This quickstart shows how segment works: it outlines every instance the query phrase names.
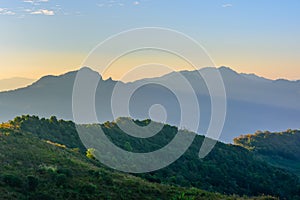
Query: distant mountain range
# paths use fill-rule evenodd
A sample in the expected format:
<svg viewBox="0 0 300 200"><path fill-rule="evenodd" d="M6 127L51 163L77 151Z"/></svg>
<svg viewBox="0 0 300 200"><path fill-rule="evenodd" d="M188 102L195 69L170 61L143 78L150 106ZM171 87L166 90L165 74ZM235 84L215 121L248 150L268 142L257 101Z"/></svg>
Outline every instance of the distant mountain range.
<svg viewBox="0 0 300 200"><path fill-rule="evenodd" d="M12 90L27 86L31 84L36 80L32 79L31 79L19 77L16 77L12 78L4 79L0 80L0 91L5 91Z"/></svg>
<svg viewBox="0 0 300 200"><path fill-rule="evenodd" d="M254 132L257 130L268 130L273 131L299 128L300 116L300 89L300 81L276 80L271 80L257 76L253 74L240 74L227 67L220 67L219 70L223 78L227 95L227 114L224 129L220 139L221 141L232 142L233 138L242 134ZM27 114L32 114L44 117L49 117L53 115L65 119L72 120L72 94L73 86L77 71L73 71L59 76L46 76L29 86L14 91L0 92L0 106L1 112L0 121L6 121L11 119L18 115ZM179 125L181 114L179 104L173 92L162 86L155 84L146 84L134 92L130 100L130 113L132 117L142 119L149 118L148 113L150 107L154 104L162 104L165 108L168 115L167 123L174 125ZM173 81L176 71L161 77L140 80L130 83L117 82L111 79L103 80L98 73L88 68L81 68L83 70L100 79L96 94L96 102L97 115L100 122L109 121L113 120L111 109L111 99L113 88L117 84L125 90L151 82L158 82L169 83L177 92L185 94L187 89L178 83ZM211 104L207 87L204 81L196 71L181 71L180 73L188 80L193 87L199 101L201 120L200 127L197 131L201 134L205 134L211 115ZM215 68L205 68L200 71L216 70ZM189 120L195 120L191 115Z"/></svg>

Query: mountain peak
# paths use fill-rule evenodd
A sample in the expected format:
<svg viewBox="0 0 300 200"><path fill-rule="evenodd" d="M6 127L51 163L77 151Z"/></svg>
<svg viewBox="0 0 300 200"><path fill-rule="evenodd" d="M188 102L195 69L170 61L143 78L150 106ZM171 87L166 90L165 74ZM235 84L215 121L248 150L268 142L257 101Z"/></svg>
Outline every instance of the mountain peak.
<svg viewBox="0 0 300 200"><path fill-rule="evenodd" d="M97 73L100 74L98 72L87 66L85 66L81 68L77 71L85 70L83 71L88 71L93 73Z"/></svg>
<svg viewBox="0 0 300 200"><path fill-rule="evenodd" d="M225 72L229 73L240 74L231 68L226 66L222 66L218 68L220 71L221 72Z"/></svg>
<svg viewBox="0 0 300 200"><path fill-rule="evenodd" d="M104 81L115 82L112 78L113 77L110 77L108 78Z"/></svg>
<svg viewBox="0 0 300 200"><path fill-rule="evenodd" d="M229 70L233 71L230 67L226 66L221 66L217 69L224 70Z"/></svg>

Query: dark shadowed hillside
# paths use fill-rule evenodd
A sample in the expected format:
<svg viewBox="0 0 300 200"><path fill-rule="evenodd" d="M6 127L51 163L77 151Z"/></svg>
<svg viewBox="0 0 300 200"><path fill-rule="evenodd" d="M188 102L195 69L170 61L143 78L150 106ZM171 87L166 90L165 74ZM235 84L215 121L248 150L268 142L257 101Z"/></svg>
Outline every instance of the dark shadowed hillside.
<svg viewBox="0 0 300 200"><path fill-rule="evenodd" d="M272 133L267 131L263 132L259 131L252 135L247 135L241 136L235 139L234 140L235 144L239 145L248 149L263 159L267 161L271 164L275 166L283 168L295 173L300 177L300 130L288 130L284 132L276 132Z"/></svg>
<svg viewBox="0 0 300 200"><path fill-rule="evenodd" d="M298 178L294 175L286 171L271 166L257 158L252 152L242 147L218 143L211 153L205 159L199 159L198 153L204 137L198 135L192 145L184 155L178 160L169 166L160 170L154 172L136 175L151 182L186 187L194 187L213 192L253 196L257 196L265 194L285 198L297 197L299 186ZM24 116L9 122L10 126L16 127L19 132L30 132L42 139L48 139L52 138L56 143L63 144L68 144L65 146L74 148L76 144L81 145L77 137L73 135L75 123L60 121L55 121L53 117L49 120L44 119L40 120L36 117ZM118 146L129 151L138 152L149 152L160 148L168 144L175 135L178 129L175 127L167 125L155 136L145 139L139 139L128 135L121 131L115 122L107 122L101 125L101 127L110 139ZM86 125L86 134L89 134L95 130L95 125ZM143 121L135 121L138 125L143 126L147 125L150 121L147 120ZM61 135L69 132L71 136L69 140ZM120 118L121 123L127 123L128 118ZM29 129L25 128L33 124ZM194 134L187 131L186 134Z"/></svg>
<svg viewBox="0 0 300 200"><path fill-rule="evenodd" d="M56 133L54 128L56 125L50 122L48 127L46 126L34 133L24 131L16 124L10 124L8 123L0 125L0 161L1 165L0 170L0 199L7 200L55 200L76 199L78 200L89 199L164 199L168 200L197 199L201 200L208 199L216 200L220 199L237 200L255 199L260 200L274 198L268 197L261 197L253 198L233 196L227 196L215 193L211 193L195 188L185 188L165 185L165 184L152 183L137 177L122 173L115 172L104 167L96 161L88 158L83 154L79 153L77 149L70 149L63 144L59 144L48 140L42 140L37 137L40 133L42 138L44 131L53 130L52 134L63 134L59 129ZM57 122L68 131L68 127L63 125L68 122ZM66 141L62 137L59 140ZM32 125L39 125L36 122Z"/></svg>

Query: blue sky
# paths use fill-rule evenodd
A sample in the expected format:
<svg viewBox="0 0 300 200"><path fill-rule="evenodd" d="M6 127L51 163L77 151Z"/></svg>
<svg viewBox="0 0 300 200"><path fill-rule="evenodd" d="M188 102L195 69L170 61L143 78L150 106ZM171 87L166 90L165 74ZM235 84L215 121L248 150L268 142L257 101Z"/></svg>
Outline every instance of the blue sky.
<svg viewBox="0 0 300 200"><path fill-rule="evenodd" d="M126 0L36 0L0 0L0 23L1 27L0 36L0 78L6 78L14 76L22 76L34 78L47 74L57 74L80 67L81 62L91 49L109 36L128 29L149 26L172 28L184 33L194 38L205 47L217 65L227 65L240 72L254 73L271 78L279 78L300 79L300 24L300 1L258 0L247 1L221 0L206 1L202 0L141 0L136 1Z"/></svg>

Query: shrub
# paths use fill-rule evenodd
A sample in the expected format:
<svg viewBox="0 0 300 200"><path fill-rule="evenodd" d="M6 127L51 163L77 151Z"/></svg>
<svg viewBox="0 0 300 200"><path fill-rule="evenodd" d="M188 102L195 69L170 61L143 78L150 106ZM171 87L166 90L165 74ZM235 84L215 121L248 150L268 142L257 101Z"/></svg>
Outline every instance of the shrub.
<svg viewBox="0 0 300 200"><path fill-rule="evenodd" d="M90 184L83 185L81 188L81 192L84 194L94 194L96 192L97 188L97 186L93 184L90 183Z"/></svg>
<svg viewBox="0 0 300 200"><path fill-rule="evenodd" d="M44 165L40 165L38 171L41 173L49 172L54 173L58 172L57 171L57 167L55 166L50 165L46 165L42 164Z"/></svg>
<svg viewBox="0 0 300 200"><path fill-rule="evenodd" d="M35 191L39 183L39 182L38 178L35 177L31 175L27 176L27 187L29 191Z"/></svg>
<svg viewBox="0 0 300 200"><path fill-rule="evenodd" d="M34 194L28 198L30 199L28 200L54 200L56 199L51 196L51 195L44 193L40 192L36 194Z"/></svg>
<svg viewBox="0 0 300 200"><path fill-rule="evenodd" d="M67 176L64 174L58 174L56 177L56 185L59 186L64 186L66 184L67 180Z"/></svg>
<svg viewBox="0 0 300 200"><path fill-rule="evenodd" d="M22 185L22 180L18 177L14 175L8 174L9 175L4 175L3 178L3 182L12 187L21 187Z"/></svg>
<svg viewBox="0 0 300 200"><path fill-rule="evenodd" d="M66 177L71 177L69 178L73 177L72 171L70 169L66 168L59 168L57 171L57 173L66 175Z"/></svg>
<svg viewBox="0 0 300 200"><path fill-rule="evenodd" d="M106 184L110 185L113 184L113 180L111 176L106 172L103 172L102 175L102 179L105 183Z"/></svg>
<svg viewBox="0 0 300 200"><path fill-rule="evenodd" d="M95 149L91 148L89 148L88 150L87 148L86 155L89 159L95 159L94 152L95 154Z"/></svg>

